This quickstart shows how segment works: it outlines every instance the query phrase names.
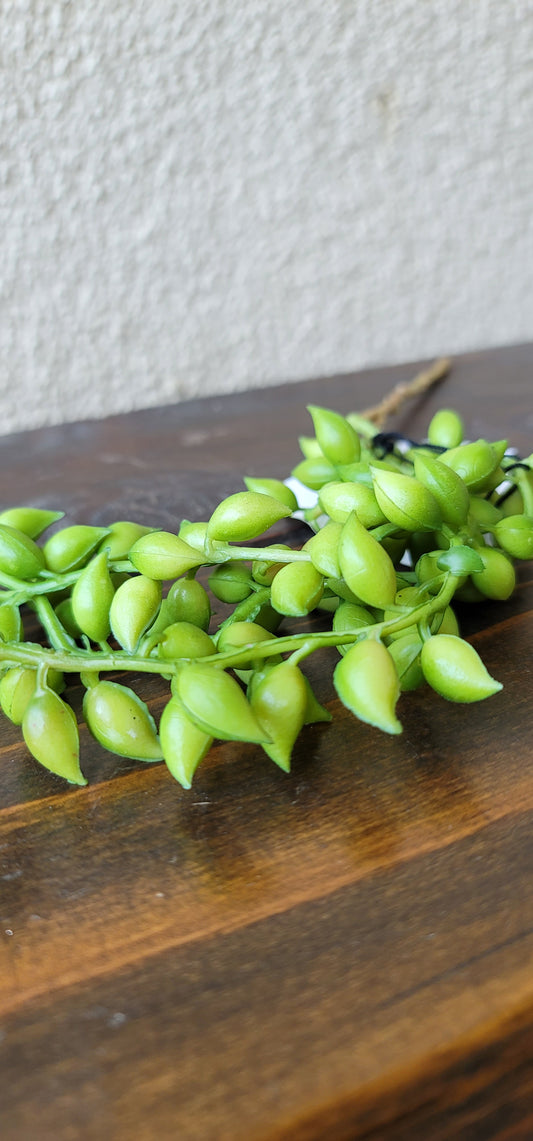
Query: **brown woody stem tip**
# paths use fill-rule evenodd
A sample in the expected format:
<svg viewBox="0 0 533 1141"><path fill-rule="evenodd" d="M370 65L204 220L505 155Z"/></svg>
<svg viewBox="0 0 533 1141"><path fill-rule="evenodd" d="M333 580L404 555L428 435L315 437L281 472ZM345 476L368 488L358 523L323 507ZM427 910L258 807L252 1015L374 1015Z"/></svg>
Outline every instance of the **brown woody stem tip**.
<svg viewBox="0 0 533 1141"><path fill-rule="evenodd" d="M384 397L380 403L362 412L361 416L374 423L378 428L382 428L388 417L396 413L405 401L420 394L445 377L451 369L451 359L447 357L442 357L433 362L429 367L419 372L411 381L399 383Z"/></svg>

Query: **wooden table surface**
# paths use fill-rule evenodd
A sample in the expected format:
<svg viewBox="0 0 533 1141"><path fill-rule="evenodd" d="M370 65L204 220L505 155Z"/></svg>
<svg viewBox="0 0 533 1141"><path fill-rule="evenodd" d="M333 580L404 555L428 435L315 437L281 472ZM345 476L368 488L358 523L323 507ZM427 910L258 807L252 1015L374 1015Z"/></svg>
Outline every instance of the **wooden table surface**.
<svg viewBox="0 0 533 1141"><path fill-rule="evenodd" d="M531 564L522 564L517 594L507 603L486 603L463 615L463 628L505 689L496 697L474 706L449 705L426 688L401 697L402 736L391 738L357 722L341 708L330 681L335 651L314 655L308 664L319 696L335 715L332 724L309 727L301 735L288 777L253 746L216 744L187 794L160 764L145 766L112 757L81 730L83 767L90 785L73 789L39 767L21 744L20 731L2 717L0 788L0 1135L3 1141L303 1141L378 1138L410 1141L533 1137L533 836L532 601ZM175 530L182 518L205 519L222 496L243 488L241 474L285 476L298 459L297 435L311 431L305 404L315 402L344 411L361 408L416 371L409 365L23 433L0 441L1 505L29 503L66 509L66 522L106 523L125 517ZM507 438L525 455L533 448L533 345L462 356L447 380L390 424L421 436L435 408L452 405L465 415L469 437ZM140 688L157 717L168 694L163 681L145 677Z"/></svg>

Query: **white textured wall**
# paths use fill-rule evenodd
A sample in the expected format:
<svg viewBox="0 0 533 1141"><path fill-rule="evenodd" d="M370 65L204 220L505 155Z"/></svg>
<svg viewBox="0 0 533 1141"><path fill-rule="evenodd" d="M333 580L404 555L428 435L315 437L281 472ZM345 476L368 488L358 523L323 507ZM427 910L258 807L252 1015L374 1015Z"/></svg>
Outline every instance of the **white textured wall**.
<svg viewBox="0 0 533 1141"><path fill-rule="evenodd" d="M0 30L0 214L2 253L0 268L0 431L167 402L175 399L475 347L533 339L533 237L531 217L533 178L533 4L528 0L141 0L2 0Z"/></svg>

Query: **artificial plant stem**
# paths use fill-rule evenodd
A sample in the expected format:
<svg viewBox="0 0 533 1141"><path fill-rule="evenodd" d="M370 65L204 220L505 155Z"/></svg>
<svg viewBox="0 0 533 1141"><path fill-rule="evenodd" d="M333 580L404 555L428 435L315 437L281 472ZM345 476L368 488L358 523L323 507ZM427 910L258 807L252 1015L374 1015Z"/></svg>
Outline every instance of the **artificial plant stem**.
<svg viewBox="0 0 533 1141"><path fill-rule="evenodd" d="M217 543L217 553L223 554L225 558L237 558L251 560L258 559L270 562L288 563L300 561L311 562L308 552L300 550L273 547L259 547L235 546L229 543L225 544Z"/></svg>
<svg viewBox="0 0 533 1141"><path fill-rule="evenodd" d="M31 604L37 615L47 635L49 642L54 649L59 651L64 650L69 651L77 649L75 641L68 635L56 614L48 598L43 596L37 596Z"/></svg>
<svg viewBox="0 0 533 1141"><path fill-rule="evenodd" d="M444 609L450 602L460 580L457 576L448 573L442 586L438 593L422 605L415 607L396 618L351 630L310 633L280 637L254 645L254 657L263 658L278 654L298 652L299 661L318 649L354 642L365 637L380 638L430 619L434 613ZM239 668L250 655L250 649L246 647L239 651L230 651L202 658L202 663L211 663L222 668Z"/></svg>
<svg viewBox="0 0 533 1141"><path fill-rule="evenodd" d="M0 661L14 665L25 665L36 670L40 664L65 672L84 673L90 671L127 671L170 675L176 672L185 659L167 660L150 659L120 651L113 653L64 649L47 650L36 644L22 643L0 643ZM261 659L280 654L302 650L300 657L306 656L318 649L356 641L363 637L379 638L427 620L437 611L445 608L451 600L460 579L450 573L438 594L424 604L397 618L353 630L309 633L279 637L254 645L254 657ZM239 668L250 656L250 647L245 647L241 650L207 656L201 659L203 664L212 664L220 668Z"/></svg>
<svg viewBox="0 0 533 1141"><path fill-rule="evenodd" d="M525 514L533 517L533 488L528 477L530 473L525 471L521 471L517 473L516 482L519 490L522 496Z"/></svg>
<svg viewBox="0 0 533 1141"><path fill-rule="evenodd" d="M0 586L11 592L13 596L8 600L17 605L22 605L31 602L34 598L70 588L75 584L83 568L72 571L54 574L50 572L43 571L39 578L29 581L17 578L0 570ZM110 563L109 568L111 572L120 572L135 573L135 569L129 560L122 560Z"/></svg>
<svg viewBox="0 0 533 1141"><path fill-rule="evenodd" d="M235 608L231 615L220 625L225 627L230 624L236 621L247 621L253 613L257 614L262 606L269 602L270 598L270 587L261 587L240 603Z"/></svg>
<svg viewBox="0 0 533 1141"><path fill-rule="evenodd" d="M44 577L31 581L24 580L16 578L4 572L0 572L0 585L12 591L14 596L9 600L19 605L29 602L35 597L70 588L76 581L81 571L77 570L72 572Z"/></svg>
<svg viewBox="0 0 533 1141"><path fill-rule="evenodd" d="M35 643L16 643L0 643L0 662L11 665L22 665L36 670L41 662L47 666L64 672L77 673L97 671L107 672L128 670L133 672L162 673L162 665L165 673L174 672L174 662L162 662L158 659L148 659L138 656L133 656L124 651L106 653L90 650L47 649Z"/></svg>

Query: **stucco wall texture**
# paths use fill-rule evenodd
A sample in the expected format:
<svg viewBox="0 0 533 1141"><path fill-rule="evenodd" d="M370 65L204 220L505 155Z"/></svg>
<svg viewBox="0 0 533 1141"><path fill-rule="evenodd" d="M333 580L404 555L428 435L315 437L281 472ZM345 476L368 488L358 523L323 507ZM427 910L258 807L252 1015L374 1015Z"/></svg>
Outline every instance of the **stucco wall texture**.
<svg viewBox="0 0 533 1141"><path fill-rule="evenodd" d="M533 3L519 0L239 0L3 0L0 29L0 213L2 252L0 267L0 432L154 405L198 395L246 388L465 349L533 339L533 145Z"/></svg>

